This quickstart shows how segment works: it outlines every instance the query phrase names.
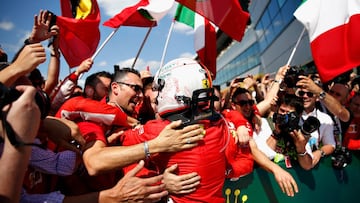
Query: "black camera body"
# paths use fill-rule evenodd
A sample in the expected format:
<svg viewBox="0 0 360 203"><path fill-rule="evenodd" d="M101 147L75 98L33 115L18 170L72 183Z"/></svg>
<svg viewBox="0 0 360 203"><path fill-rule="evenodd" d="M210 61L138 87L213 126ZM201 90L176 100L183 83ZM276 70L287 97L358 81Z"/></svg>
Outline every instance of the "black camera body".
<svg viewBox="0 0 360 203"><path fill-rule="evenodd" d="M291 66L287 71L284 78L284 82L288 88L291 88L296 87L296 83L300 80L299 76L302 75L306 75L305 72L301 67L297 66Z"/></svg>
<svg viewBox="0 0 360 203"><path fill-rule="evenodd" d="M311 136L309 135L320 127L320 123L318 119L314 116L310 116L306 119L302 125L299 125L300 117L301 116L298 116L296 112L290 112L286 114L280 114L274 113L273 118L273 122L279 125L279 127L284 134L288 134L294 130L298 130L300 129L303 135L306 136Z"/></svg>
<svg viewBox="0 0 360 203"><path fill-rule="evenodd" d="M333 168L337 169L341 169L346 167L346 166L352 162L352 156L349 150L345 147L341 147L336 149L335 150L332 155L332 164Z"/></svg>
<svg viewBox="0 0 360 203"><path fill-rule="evenodd" d="M1 109L8 104L10 104L15 101L23 94L14 88L9 88L4 85L0 82L0 107ZM44 119L48 114L49 113L51 104L50 99L47 94L43 91L38 89L35 96L35 101L39 108L41 113L41 118Z"/></svg>

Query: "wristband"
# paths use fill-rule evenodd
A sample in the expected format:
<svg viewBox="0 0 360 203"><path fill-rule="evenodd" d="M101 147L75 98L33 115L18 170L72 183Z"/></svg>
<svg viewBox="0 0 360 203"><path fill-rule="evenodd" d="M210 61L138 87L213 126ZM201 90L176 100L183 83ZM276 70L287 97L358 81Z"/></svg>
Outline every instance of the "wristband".
<svg viewBox="0 0 360 203"><path fill-rule="evenodd" d="M302 157L306 156L307 152L306 150L304 153L297 153L298 156Z"/></svg>
<svg viewBox="0 0 360 203"><path fill-rule="evenodd" d="M144 147L145 157L147 161L149 159L151 155L149 149L148 143L146 140L144 143Z"/></svg>
<svg viewBox="0 0 360 203"><path fill-rule="evenodd" d="M275 78L274 83L279 83L279 85L282 81L282 79L276 80Z"/></svg>
<svg viewBox="0 0 360 203"><path fill-rule="evenodd" d="M29 39L28 37L24 42L25 46L26 45L32 44Z"/></svg>

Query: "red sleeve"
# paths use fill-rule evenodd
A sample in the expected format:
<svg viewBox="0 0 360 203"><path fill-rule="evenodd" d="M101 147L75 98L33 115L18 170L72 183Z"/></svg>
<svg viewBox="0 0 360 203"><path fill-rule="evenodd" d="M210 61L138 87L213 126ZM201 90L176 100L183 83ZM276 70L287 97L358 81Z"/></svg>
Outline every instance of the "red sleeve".
<svg viewBox="0 0 360 203"><path fill-rule="evenodd" d="M226 119L227 119L234 123L235 127L238 128L238 127L243 125L247 125L247 120L240 112L233 110L227 109L222 112L222 113Z"/></svg>
<svg viewBox="0 0 360 203"><path fill-rule="evenodd" d="M254 114L261 116L258 109L256 105L253 105Z"/></svg>
<svg viewBox="0 0 360 203"><path fill-rule="evenodd" d="M76 97L70 99L63 104L57 113L56 117L66 118L70 120L74 120L79 119L96 122L97 123L101 123L110 126L122 126L129 127L129 124L127 122L127 114L117 107L106 104L105 99L98 101L86 98L80 96Z"/></svg>

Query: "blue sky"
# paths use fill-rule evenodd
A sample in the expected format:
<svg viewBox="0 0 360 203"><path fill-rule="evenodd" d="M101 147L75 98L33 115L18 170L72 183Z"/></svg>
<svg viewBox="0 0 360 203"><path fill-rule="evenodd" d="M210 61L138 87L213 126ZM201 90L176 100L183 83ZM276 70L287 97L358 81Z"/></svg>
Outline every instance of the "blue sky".
<svg viewBox="0 0 360 203"><path fill-rule="evenodd" d="M33 25L34 17L41 9L51 11L57 15L61 15L60 6L60 0L8 0L2 2L0 9L0 42L1 46L7 53L10 61L21 46L30 33ZM102 70L113 72L113 65L117 64L121 67L129 67L133 64L134 59L138 52L148 30L148 28L129 27L122 26L100 52L95 59L92 69L81 78L80 85L82 85L84 79L90 74ZM159 67L168 33L176 8L176 3L173 8L152 30L144 46L136 63L135 69L142 70L149 66L153 75ZM179 57L193 57L195 54L194 47L193 32L189 27L180 23L176 23L169 42L165 58L164 63ZM137 2L137 0L98 0L101 14L101 21L100 25L101 39L98 46L100 46L114 29L101 25L107 20L118 13L123 8ZM69 67L62 56L61 60L60 79L62 79L69 74ZM39 66L39 68L45 78L47 73L47 62ZM44 42L45 47L48 42Z"/></svg>

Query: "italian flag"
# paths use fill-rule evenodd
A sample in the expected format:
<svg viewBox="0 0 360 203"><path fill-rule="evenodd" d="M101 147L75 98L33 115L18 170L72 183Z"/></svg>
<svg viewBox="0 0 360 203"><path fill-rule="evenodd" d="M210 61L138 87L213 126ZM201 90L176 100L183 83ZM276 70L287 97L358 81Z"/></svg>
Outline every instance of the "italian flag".
<svg viewBox="0 0 360 203"><path fill-rule="evenodd" d="M210 21L198 14L183 5L179 4L175 16L175 20L182 23L186 24L194 29L194 48L198 55L200 62L208 68L212 75L213 79L215 79L216 73L216 59L217 55L216 46L216 33L215 28L210 22Z"/></svg>
<svg viewBox="0 0 360 203"><path fill-rule="evenodd" d="M312 54L320 76L323 82L327 82L335 78L335 77L360 65L360 0L305 0L295 12L294 16L304 25L307 30L309 35Z"/></svg>

